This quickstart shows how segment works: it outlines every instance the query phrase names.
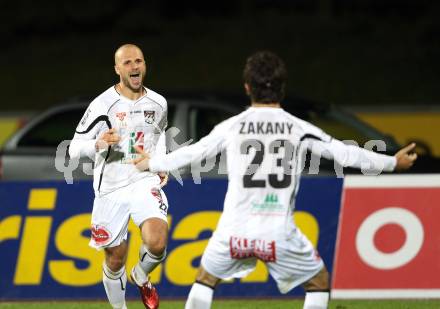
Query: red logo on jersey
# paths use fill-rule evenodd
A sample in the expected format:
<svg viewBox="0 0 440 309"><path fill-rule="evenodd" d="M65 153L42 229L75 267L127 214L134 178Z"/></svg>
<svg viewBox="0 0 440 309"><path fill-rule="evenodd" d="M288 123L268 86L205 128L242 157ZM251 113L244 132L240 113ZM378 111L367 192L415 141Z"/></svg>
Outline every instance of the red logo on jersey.
<svg viewBox="0 0 440 309"><path fill-rule="evenodd" d="M116 112L116 117L121 121L123 121L126 115L126 112L118 112L117 114Z"/></svg>
<svg viewBox="0 0 440 309"><path fill-rule="evenodd" d="M231 258L236 259L243 259L251 257L255 257L265 262L276 262L275 245L275 241L270 241L258 239L250 239L231 236L230 241L230 250Z"/></svg>
<svg viewBox="0 0 440 309"><path fill-rule="evenodd" d="M91 230L91 236L95 243L99 245L103 245L107 243L110 240L111 236L110 238L111 233L103 226L99 225L92 225Z"/></svg>

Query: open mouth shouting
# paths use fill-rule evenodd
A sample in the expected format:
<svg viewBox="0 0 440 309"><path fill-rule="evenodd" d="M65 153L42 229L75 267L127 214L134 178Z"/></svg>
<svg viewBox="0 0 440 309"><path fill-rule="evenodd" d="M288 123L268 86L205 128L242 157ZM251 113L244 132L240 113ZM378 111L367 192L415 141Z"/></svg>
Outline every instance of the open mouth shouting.
<svg viewBox="0 0 440 309"><path fill-rule="evenodd" d="M130 73L129 78L132 84L132 85L136 86L140 86L141 84L141 76L140 72L132 72L134 73Z"/></svg>

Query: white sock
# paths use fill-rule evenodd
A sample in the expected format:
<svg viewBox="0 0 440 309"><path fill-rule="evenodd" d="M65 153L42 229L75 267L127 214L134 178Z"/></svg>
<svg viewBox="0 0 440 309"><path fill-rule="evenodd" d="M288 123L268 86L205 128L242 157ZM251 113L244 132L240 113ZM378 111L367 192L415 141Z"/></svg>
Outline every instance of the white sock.
<svg viewBox="0 0 440 309"><path fill-rule="evenodd" d="M329 292L318 292L308 291L310 292L306 292L306 295L303 309L326 309L328 308L329 296Z"/></svg>
<svg viewBox="0 0 440 309"><path fill-rule="evenodd" d="M103 265L103 284L109 301L112 307L116 309L126 309L125 296L127 278L125 269L125 265L119 270L117 272L113 272L104 262Z"/></svg>
<svg viewBox="0 0 440 309"><path fill-rule="evenodd" d="M147 282L148 278L148 274L152 272L165 258L166 254L166 249L161 256L155 256L147 249L145 245L141 245L139 256L140 260L134 267L135 278L138 284Z"/></svg>
<svg viewBox="0 0 440 309"><path fill-rule="evenodd" d="M185 305L185 309L210 309L213 297L214 289L205 285L196 282L192 286Z"/></svg>

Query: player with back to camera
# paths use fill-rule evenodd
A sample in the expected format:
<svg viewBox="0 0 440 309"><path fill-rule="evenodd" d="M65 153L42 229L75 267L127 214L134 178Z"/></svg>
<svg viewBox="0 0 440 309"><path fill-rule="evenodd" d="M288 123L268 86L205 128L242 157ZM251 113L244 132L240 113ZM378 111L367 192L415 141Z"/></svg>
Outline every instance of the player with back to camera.
<svg viewBox="0 0 440 309"><path fill-rule="evenodd" d="M221 279L244 277L255 269L257 259L265 262L281 293L286 293L301 284L306 292L304 309L327 309L329 298L329 275L323 262L311 243L295 225L292 219L295 196L299 185L300 152L310 149L313 153L333 159L342 165L365 169L365 162L374 170L381 165L385 171L408 169L416 159L416 154L409 154L415 145L410 145L397 152L394 157L372 152L355 146L349 146L331 137L315 126L284 111L279 103L283 100L287 73L283 61L272 52L260 51L248 58L244 70L244 87L251 100L251 107L245 111L220 123L205 137L195 144L183 147L165 156L150 157L148 153L139 150L142 156L133 162L140 170L161 171L171 171L206 157L210 157L225 149L227 154L228 186L222 215L202 257L196 280L190 291L185 308L205 309L211 306L214 289Z"/></svg>
<svg viewBox="0 0 440 309"><path fill-rule="evenodd" d="M159 302L157 291L150 281L148 275L165 259L168 228L167 218L168 202L161 188L167 181L168 177L166 173L158 175L156 172L140 171L130 163L138 155L133 147L140 147L154 156L160 156L166 153L164 130L167 124L167 103L164 97L143 85L144 78L146 74L146 66L143 54L140 48L131 44L124 44L115 51L115 70L120 79L119 83L112 86L91 102L77 128L69 149L70 158L85 156L95 159L94 184L95 197L92 215L92 235L89 246L105 251L105 260L103 264L103 282L108 299L113 308L126 308L125 293L127 279L125 265L128 253L127 230L130 217L139 228L143 242L139 252L140 260L131 271L131 277L140 290L142 300L146 308L158 308Z"/></svg>

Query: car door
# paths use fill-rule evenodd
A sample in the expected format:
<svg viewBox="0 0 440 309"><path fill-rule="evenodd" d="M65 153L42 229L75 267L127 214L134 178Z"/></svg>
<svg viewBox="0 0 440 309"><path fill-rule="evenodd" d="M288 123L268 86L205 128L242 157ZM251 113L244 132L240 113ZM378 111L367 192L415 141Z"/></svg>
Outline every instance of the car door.
<svg viewBox="0 0 440 309"><path fill-rule="evenodd" d="M92 168L91 164L82 164L85 162L80 162L76 168L70 167L66 155L68 142L62 142L72 139L76 126L84 111L85 107L79 106L66 106L61 108L51 110L37 117L15 135L6 145L3 152L2 162L3 166L3 179L10 180L44 180L63 179L71 173L75 179L88 178ZM57 164L59 169L63 170L62 164L71 171L67 174L57 170L55 159L58 153Z"/></svg>

